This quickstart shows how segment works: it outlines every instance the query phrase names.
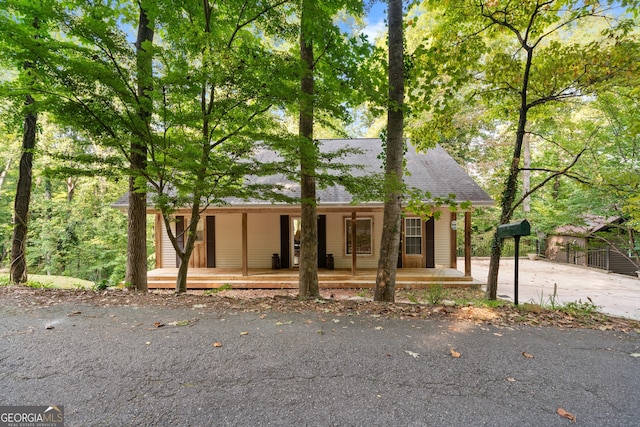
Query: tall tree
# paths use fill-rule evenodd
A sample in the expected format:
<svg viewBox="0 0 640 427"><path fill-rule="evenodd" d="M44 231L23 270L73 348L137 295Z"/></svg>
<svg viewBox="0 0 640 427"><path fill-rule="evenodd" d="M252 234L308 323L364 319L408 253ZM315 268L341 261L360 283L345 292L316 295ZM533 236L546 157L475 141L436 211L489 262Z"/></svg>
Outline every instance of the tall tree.
<svg viewBox="0 0 640 427"><path fill-rule="evenodd" d="M402 208L402 186L404 142L403 138L404 120L404 52L403 9L401 0L390 0L388 6L388 70L389 92L387 119L387 130L385 172L385 196L382 235L374 298L376 301L395 302L395 282L400 236L400 228Z"/></svg>
<svg viewBox="0 0 640 427"><path fill-rule="evenodd" d="M46 18L40 9L43 5L38 2L28 4L21 2L9 4L3 1L0 5L3 11L0 15L3 54L0 54L3 68L18 71L18 77L5 83L5 87L10 89L8 93L3 90L3 95L22 97L24 104L20 110L23 115L23 130L18 182L15 195L13 231L11 254L10 279L14 284L27 282L27 269L26 250L32 181L33 158L36 145L37 121L37 107L34 89L41 77L38 67L36 52L41 49L46 31ZM22 13L14 15L19 9Z"/></svg>
<svg viewBox="0 0 640 427"><path fill-rule="evenodd" d="M160 131L150 153L147 178L150 184L155 207L160 210L172 244L180 260L175 292L186 292L189 263L197 238L201 212L209 206L226 204L229 197L244 198L271 195L278 201L275 190L244 179L248 176L255 176L274 171L273 165L255 163L251 157L264 145L281 143L279 126L270 110L284 98L283 93L290 89L289 83L278 80L279 72L289 69L283 55L264 43L263 38L269 35L269 23L281 17L283 1L254 4L241 4L231 1L215 3L167 1L159 18L163 42L162 51L157 57L162 71L154 91L158 114L154 126ZM175 216L180 211L185 214L184 232L176 227Z"/></svg>
<svg viewBox="0 0 640 427"><path fill-rule="evenodd" d="M621 70L627 70L630 61L619 54L630 37L631 21L622 13L614 20L615 2L586 2L575 0L534 0L519 2L471 0L470 1L442 4L429 2L440 11L431 26L431 38L424 46L425 59L421 68L426 93L440 95L429 113L432 127L441 129L452 124L466 106L481 103L489 114L488 119L509 131L513 142L501 191L499 224L509 223L522 200L518 195L519 175L523 168L521 164L523 142L527 133L534 131L530 118L538 114L544 114L550 106L569 101L588 102L608 87L614 75ZM493 237L492 254L488 279L487 295L491 300L496 298L498 269L502 246L496 232ZM561 174L573 166L579 157L579 153L569 164L549 173L546 183L555 175ZM585 37L577 38L572 36L581 31ZM606 25L598 32L600 22Z"/></svg>
<svg viewBox="0 0 640 427"><path fill-rule="evenodd" d="M139 126L146 135L145 139L131 138L130 155L130 167L132 171L129 180L128 235L128 252L125 281L133 286L137 291L147 291L147 238L146 233L147 183L144 177L147 164L147 145L145 141L151 140L152 134L150 123L153 109L150 93L153 89L153 71L152 66L153 56L150 49L154 36L154 24L148 14L145 0L140 0L138 4L139 8L139 15L136 44L136 74Z"/></svg>
<svg viewBox="0 0 640 427"><path fill-rule="evenodd" d="M319 297L318 272L318 238L316 204L315 162L318 157L317 148L313 135L314 111L314 56L313 35L315 1L311 0L302 0L300 19L300 57L304 70L301 78L300 89L301 94L300 99L299 133L300 143L301 219L301 250L299 277L299 298L303 299Z"/></svg>
<svg viewBox="0 0 640 427"><path fill-rule="evenodd" d="M104 4L79 1L59 2L40 1L37 6L28 2L14 2L16 16L26 16L33 8L37 8L39 14L45 14L56 29L55 36L40 41L40 48L29 50L39 63L39 80L33 91L46 100L43 104L54 113L53 118L93 137L102 144L119 148L125 158L133 159L134 169L145 156L143 147L148 143L143 139L148 135L149 126L140 126L146 122L140 105L146 97L137 97L136 86L135 52L127 40L121 25L130 23L131 9L136 9L127 1L117 1ZM128 278L142 290L146 290L146 214L144 204L134 204L137 220L132 221L133 243L130 249L131 260ZM149 23L142 20L138 50L141 68L146 64L150 69L151 59L143 60L145 50L142 46L152 33L144 26ZM12 35L10 44L15 49L29 49L28 42ZM132 148L129 142L137 139ZM82 153L84 159L92 157ZM144 83L140 93L144 94ZM143 79L145 73L138 73ZM138 181L135 188L141 188Z"/></svg>
<svg viewBox="0 0 640 427"><path fill-rule="evenodd" d="M24 121L24 129L22 141L22 152L20 160L19 175L18 183L15 197L14 212L14 229L12 241L10 276L10 280L16 284L25 283L27 279L26 243L27 237L29 208L31 195L33 160L33 154L36 143L36 136L37 114L33 109L35 101L31 95L27 95L25 102L27 109ZM33 67L32 63L28 63L24 65L27 71Z"/></svg>
<svg viewBox="0 0 640 427"><path fill-rule="evenodd" d="M298 115L298 136L295 151L300 168L298 179L301 185L300 203L301 207L301 243L299 285L299 297L303 299L319 297L318 276L317 270L319 263L318 244L316 187L338 183L345 185L352 180L345 176L346 166L338 163L345 152L321 153L319 147L320 142L316 140L316 127L331 135L340 134L340 125L351 120L349 108L362 102L362 89L366 84L361 65L372 49L369 43L347 31L345 21L358 19L362 15L363 7L361 0L324 0L320 1L300 0L295 10L298 23L297 53L291 55L300 59L294 63L301 65L287 78L299 80L299 88L286 100L288 112ZM292 44L293 40L285 36L285 40Z"/></svg>

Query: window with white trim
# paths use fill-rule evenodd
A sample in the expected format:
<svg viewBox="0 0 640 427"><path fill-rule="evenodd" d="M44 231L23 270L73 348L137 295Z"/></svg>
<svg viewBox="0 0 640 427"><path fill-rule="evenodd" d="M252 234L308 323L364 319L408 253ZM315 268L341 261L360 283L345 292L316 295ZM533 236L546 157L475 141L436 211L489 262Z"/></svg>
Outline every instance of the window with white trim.
<svg viewBox="0 0 640 427"><path fill-rule="evenodd" d="M372 218L356 218L356 255L372 255ZM352 223L351 218L345 218L345 240L346 244L345 251L346 254L352 254L352 236L351 225Z"/></svg>
<svg viewBox="0 0 640 427"><path fill-rule="evenodd" d="M405 255L422 255L422 222L421 218L405 218Z"/></svg>

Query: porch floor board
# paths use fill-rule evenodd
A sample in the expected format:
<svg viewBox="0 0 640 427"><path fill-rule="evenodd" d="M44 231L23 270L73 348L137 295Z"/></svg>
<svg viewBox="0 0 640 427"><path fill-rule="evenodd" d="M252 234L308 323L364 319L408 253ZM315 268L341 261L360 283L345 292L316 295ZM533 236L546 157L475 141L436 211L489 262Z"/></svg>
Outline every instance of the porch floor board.
<svg viewBox="0 0 640 427"><path fill-rule="evenodd" d="M187 278L187 289L207 289L218 288L228 284L235 289L298 289L298 269L249 269L248 275L242 276L242 269L228 268L189 268ZM423 289L435 284L440 284L444 287L466 287L479 286L484 284L469 277L465 277L463 273L454 268L422 268L418 269L398 269L396 277L396 289ZM323 289L375 288L376 269L360 269L353 277L350 269L338 269L334 270L318 269L319 287ZM148 288L153 289L174 289L178 268L160 268L148 272Z"/></svg>

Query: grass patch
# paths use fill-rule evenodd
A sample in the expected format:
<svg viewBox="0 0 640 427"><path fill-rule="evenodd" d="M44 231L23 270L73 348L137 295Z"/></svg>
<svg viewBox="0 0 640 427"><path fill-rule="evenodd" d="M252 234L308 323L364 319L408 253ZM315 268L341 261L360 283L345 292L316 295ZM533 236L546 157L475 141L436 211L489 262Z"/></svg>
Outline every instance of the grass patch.
<svg viewBox="0 0 640 427"><path fill-rule="evenodd" d="M95 285L94 282L71 277L61 276L35 275L29 274L26 286L36 289L93 289ZM0 286L12 285L8 275L2 275L0 278Z"/></svg>
<svg viewBox="0 0 640 427"><path fill-rule="evenodd" d="M228 290L232 290L232 286L228 283L216 288L209 289L203 292L203 296L204 295L208 296L216 294L220 292Z"/></svg>
<svg viewBox="0 0 640 427"><path fill-rule="evenodd" d="M560 307L559 306L559 310L569 315L579 319L587 318L599 313L601 307L597 306L591 301L583 302L580 300L576 302L569 302Z"/></svg>

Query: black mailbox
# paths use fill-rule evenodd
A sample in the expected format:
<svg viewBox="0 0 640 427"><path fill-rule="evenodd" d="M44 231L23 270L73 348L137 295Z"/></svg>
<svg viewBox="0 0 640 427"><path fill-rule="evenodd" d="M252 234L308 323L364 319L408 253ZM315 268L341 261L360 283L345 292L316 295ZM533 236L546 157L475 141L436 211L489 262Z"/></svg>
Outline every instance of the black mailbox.
<svg viewBox="0 0 640 427"><path fill-rule="evenodd" d="M504 238L513 237L515 242L514 249L515 253L514 262L514 301L515 305L518 305L518 275L519 245L520 237L530 235L530 224L526 219L508 224L498 225L498 238Z"/></svg>
<svg viewBox="0 0 640 427"><path fill-rule="evenodd" d="M520 221L508 224L498 225L498 236L501 238L520 236L526 236L530 235L530 223L525 219Z"/></svg>

